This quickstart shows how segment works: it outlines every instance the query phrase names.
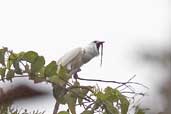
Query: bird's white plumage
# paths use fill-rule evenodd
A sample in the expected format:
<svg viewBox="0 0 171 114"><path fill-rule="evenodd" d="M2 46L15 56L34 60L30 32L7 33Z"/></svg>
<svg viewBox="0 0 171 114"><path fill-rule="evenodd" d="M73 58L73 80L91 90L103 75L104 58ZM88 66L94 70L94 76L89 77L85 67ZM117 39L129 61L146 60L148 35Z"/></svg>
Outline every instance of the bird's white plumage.
<svg viewBox="0 0 171 114"><path fill-rule="evenodd" d="M80 67L81 63L82 65L81 61L82 57L81 59L81 55L83 55L83 50L80 46L79 48L76 48L70 51L60 58L57 63L59 65L65 66L68 70L72 70L77 67Z"/></svg>
<svg viewBox="0 0 171 114"><path fill-rule="evenodd" d="M97 47L95 43L91 42L91 43L86 46L87 47L82 47L76 48L70 51L60 58L57 63L60 66L61 65L65 67L70 71L73 72L71 71L76 71L72 73L74 73L78 71L82 65L87 63L89 61L96 56L100 55L99 54Z"/></svg>
<svg viewBox="0 0 171 114"><path fill-rule="evenodd" d="M84 48L85 54L82 56L83 60L84 65L86 63L96 56L100 55L99 54L99 53L97 49L96 44L92 43L91 43L85 47Z"/></svg>
<svg viewBox="0 0 171 114"><path fill-rule="evenodd" d="M73 75L75 79L78 79L77 71L78 72L80 71L80 67L85 64L89 61L96 56L100 55L99 54L99 46L102 45L103 42L98 41L94 41L92 42L88 45L87 46L82 48L80 47L72 50L65 54L57 61L58 67L58 72L60 71L60 67L61 65L67 68L70 72L69 73L71 77ZM66 90L62 88L65 88L66 85L66 84L65 82L62 86L62 87L57 84L53 84L53 92L55 93L54 96L56 98L56 102L55 106L58 106L57 108L59 107L58 98L64 95L62 94L66 92L59 92L61 93L59 95L58 90L58 88L59 90L61 87L64 91ZM58 110L55 110L55 108L53 113L56 114Z"/></svg>

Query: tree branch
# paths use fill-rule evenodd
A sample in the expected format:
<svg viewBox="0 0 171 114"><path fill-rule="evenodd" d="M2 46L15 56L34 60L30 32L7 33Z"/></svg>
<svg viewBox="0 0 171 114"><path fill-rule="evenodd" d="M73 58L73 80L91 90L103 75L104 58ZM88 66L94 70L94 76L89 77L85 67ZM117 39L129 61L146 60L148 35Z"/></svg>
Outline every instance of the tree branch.
<svg viewBox="0 0 171 114"><path fill-rule="evenodd" d="M136 82L132 82L129 80L132 80L135 76L134 74L134 76L130 78L127 82L123 82L113 81L106 80L94 79L87 79L78 77L77 79L81 80L90 81L102 82L109 83L122 84L118 87L128 84L134 84L142 86L147 89L150 89L148 87L140 83Z"/></svg>

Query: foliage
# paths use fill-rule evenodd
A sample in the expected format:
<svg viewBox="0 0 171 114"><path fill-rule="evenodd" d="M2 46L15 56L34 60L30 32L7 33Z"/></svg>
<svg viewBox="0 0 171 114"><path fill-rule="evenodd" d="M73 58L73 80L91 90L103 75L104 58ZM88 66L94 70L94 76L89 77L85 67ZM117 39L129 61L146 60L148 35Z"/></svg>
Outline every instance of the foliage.
<svg viewBox="0 0 171 114"><path fill-rule="evenodd" d="M45 81L46 82L53 84L54 89L53 93L56 99L60 105L67 105L68 107L67 111L62 111L57 114L76 114L76 107L78 106L83 107L84 111L80 114L93 114L97 113L102 114L126 114L128 113L130 108L131 98L127 97L124 93L119 90L120 86L114 88L110 87L106 87L105 89L99 89L99 87L91 86L83 86L77 81L71 83L70 81L68 80L72 78L66 68L62 66L58 66L55 60L51 62L46 65L44 57L38 54L37 52L33 51L29 51L25 52L15 53L12 51L8 50L8 48L3 48L1 49L0 50L0 71L1 81L5 82L6 80L12 82L14 78L18 77L22 77L25 76L32 80L36 83ZM11 114L31 114L26 111L23 113L18 112L18 110L11 110L11 104L7 106L3 105L0 107L0 111L3 111L4 113L8 112ZM134 114L145 114L141 112L143 111L136 111L136 113ZM32 114L42 114L44 113L34 112ZM129 88L125 83L121 85L124 86L128 88L129 90ZM129 92L134 94L138 94L134 92Z"/></svg>

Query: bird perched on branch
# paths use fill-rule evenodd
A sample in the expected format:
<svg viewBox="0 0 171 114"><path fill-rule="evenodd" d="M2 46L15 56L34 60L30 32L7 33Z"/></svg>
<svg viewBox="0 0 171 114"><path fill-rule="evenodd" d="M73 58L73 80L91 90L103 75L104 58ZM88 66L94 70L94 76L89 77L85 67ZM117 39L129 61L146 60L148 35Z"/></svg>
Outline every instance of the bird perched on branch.
<svg viewBox="0 0 171 114"><path fill-rule="evenodd" d="M103 49L103 45L104 41L94 41L92 42L86 46L84 47L79 47L70 51L60 58L57 63L58 63L59 67L61 65L65 67L69 70L71 75L74 75L74 78L77 78L78 77L77 72L81 71L80 67L88 62L95 57L99 55L100 51L99 53L100 46L101 48L101 64L102 66L102 61Z"/></svg>
<svg viewBox="0 0 171 114"><path fill-rule="evenodd" d="M81 71L80 67L88 62L95 57L99 55L99 50L101 46L101 65L102 63L103 47L103 45L104 41L94 41L84 47L79 47L72 50L62 56L57 62L59 68L58 69L59 72L61 66L65 67L68 71L69 70L71 76L73 75L76 80L78 77L77 72ZM65 95L66 91L65 89L66 85L65 84L61 86L61 85L56 84L52 84L53 88L53 94L56 100L56 103L54 109L53 114L57 114L59 106L59 99L61 99L61 97Z"/></svg>

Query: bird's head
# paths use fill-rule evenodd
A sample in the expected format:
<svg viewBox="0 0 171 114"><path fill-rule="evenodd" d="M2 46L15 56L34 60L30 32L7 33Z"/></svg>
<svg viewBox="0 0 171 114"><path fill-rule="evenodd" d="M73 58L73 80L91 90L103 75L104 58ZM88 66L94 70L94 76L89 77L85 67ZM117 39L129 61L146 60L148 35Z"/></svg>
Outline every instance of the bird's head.
<svg viewBox="0 0 171 114"><path fill-rule="evenodd" d="M100 46L101 48L101 61L100 65L102 65L102 61L103 51L103 45L104 41L98 41L96 40L91 43L95 44L96 47L98 51L98 53L100 53L99 50Z"/></svg>
<svg viewBox="0 0 171 114"><path fill-rule="evenodd" d="M98 41L96 40L91 43L94 43L96 45L98 52L101 45L102 47L104 42L105 41Z"/></svg>

